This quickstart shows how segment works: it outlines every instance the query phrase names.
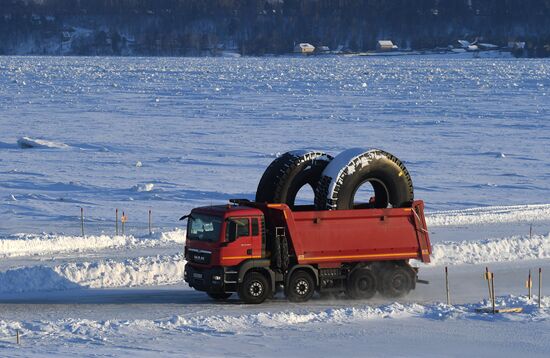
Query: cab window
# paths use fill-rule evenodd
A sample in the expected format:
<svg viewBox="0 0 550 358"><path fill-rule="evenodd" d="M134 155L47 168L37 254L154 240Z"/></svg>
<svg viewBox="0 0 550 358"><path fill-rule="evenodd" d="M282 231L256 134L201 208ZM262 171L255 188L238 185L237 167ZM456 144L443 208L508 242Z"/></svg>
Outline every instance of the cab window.
<svg viewBox="0 0 550 358"><path fill-rule="evenodd" d="M226 241L232 242L240 237L245 237L250 236L250 223L248 218L230 218L226 227Z"/></svg>
<svg viewBox="0 0 550 358"><path fill-rule="evenodd" d="M252 236L257 236L259 233L259 225L258 220L257 218L253 218L252 221Z"/></svg>

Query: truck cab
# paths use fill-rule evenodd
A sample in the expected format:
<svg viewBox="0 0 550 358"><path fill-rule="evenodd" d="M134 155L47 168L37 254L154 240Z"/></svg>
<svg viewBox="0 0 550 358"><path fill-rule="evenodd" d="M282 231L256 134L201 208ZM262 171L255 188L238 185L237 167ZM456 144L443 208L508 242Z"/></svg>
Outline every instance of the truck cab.
<svg viewBox="0 0 550 358"><path fill-rule="evenodd" d="M239 266L244 262L258 260L265 256L265 245L266 241L264 216L261 210L252 207L229 205L221 205L193 209L188 216L185 256L187 263L185 270L185 280L192 287L198 290L205 291L213 298L225 298L232 292L237 292L237 286Z"/></svg>

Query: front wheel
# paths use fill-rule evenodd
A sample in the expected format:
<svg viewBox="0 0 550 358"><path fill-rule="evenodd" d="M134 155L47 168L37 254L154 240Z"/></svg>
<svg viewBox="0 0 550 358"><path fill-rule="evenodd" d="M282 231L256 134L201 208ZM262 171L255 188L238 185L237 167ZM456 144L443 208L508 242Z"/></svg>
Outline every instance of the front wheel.
<svg viewBox="0 0 550 358"><path fill-rule="evenodd" d="M270 286L268 281L265 276L258 272L250 272L245 275L243 282L240 286L238 294L240 299L246 303L253 304L258 304L264 302L266 298L270 296L271 292Z"/></svg>
<svg viewBox="0 0 550 358"><path fill-rule="evenodd" d="M315 289L315 283L312 275L307 272L302 270L298 270L293 273L288 283L288 287L285 288L285 292L288 299L292 302L304 302L308 300L313 296Z"/></svg>
<svg viewBox="0 0 550 358"><path fill-rule="evenodd" d="M211 298L215 300L225 300L229 298L232 294L233 293L228 293L224 292L220 293L212 293L208 292L207 295Z"/></svg>

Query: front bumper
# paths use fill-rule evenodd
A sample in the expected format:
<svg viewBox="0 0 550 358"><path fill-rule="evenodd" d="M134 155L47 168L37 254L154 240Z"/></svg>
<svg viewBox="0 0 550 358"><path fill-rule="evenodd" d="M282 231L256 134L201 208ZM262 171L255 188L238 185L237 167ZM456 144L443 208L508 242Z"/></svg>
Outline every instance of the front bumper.
<svg viewBox="0 0 550 358"><path fill-rule="evenodd" d="M232 292L236 292L237 288L237 272L229 268L216 266L211 268L200 268L187 263L184 272L184 279L189 285L191 287L197 290L213 293Z"/></svg>

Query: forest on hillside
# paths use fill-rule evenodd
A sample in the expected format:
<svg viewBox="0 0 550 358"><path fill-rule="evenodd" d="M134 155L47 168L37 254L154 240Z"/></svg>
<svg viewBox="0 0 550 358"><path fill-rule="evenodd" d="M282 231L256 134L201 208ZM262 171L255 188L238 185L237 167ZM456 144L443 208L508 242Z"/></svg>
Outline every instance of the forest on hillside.
<svg viewBox="0 0 550 358"><path fill-rule="evenodd" d="M455 44L458 39L473 41L477 39L504 46L510 41L525 41L527 54L533 57L541 57L550 55L550 0L0 0L0 54L140 55L215 55L226 50L246 55L291 53L296 43L303 42L354 51L373 50L380 39L390 39L404 49L428 49Z"/></svg>

